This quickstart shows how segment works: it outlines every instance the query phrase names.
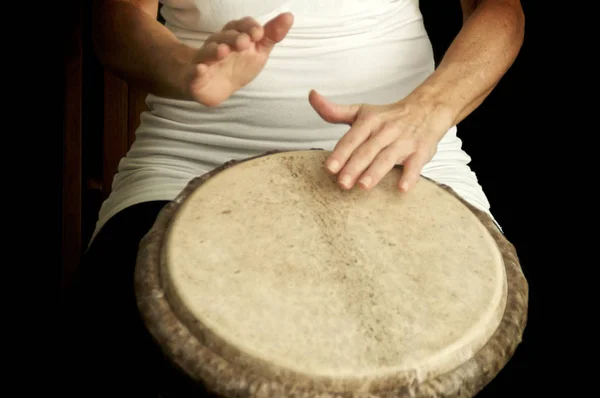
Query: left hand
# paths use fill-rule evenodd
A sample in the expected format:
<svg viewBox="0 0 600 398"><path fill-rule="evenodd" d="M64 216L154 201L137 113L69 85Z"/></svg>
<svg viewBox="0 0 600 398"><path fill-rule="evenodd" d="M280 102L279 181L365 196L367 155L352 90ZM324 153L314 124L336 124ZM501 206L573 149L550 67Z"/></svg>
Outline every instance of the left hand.
<svg viewBox="0 0 600 398"><path fill-rule="evenodd" d="M350 189L357 184L367 190L375 187L388 172L397 164L403 165L403 171L397 187L405 193L416 184L423 168L434 157L439 142L451 126L452 122L447 112L427 103L408 97L396 103L387 105L341 105L333 103L313 90L309 96L309 102L319 115L326 121L332 123L348 124L352 127L339 141L326 162L326 166L330 172L338 175L338 184L345 189Z"/></svg>

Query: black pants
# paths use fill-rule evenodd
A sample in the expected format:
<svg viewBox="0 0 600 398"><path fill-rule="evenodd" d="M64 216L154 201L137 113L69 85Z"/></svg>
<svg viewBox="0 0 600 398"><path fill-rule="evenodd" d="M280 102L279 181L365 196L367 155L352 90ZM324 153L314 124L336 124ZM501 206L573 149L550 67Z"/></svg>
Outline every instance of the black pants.
<svg viewBox="0 0 600 398"><path fill-rule="evenodd" d="M188 390L193 384L186 380L177 380L181 375L173 369L147 331L138 312L133 285L134 270L140 240L151 228L158 214L167 202L162 201L138 204L124 210L110 219L98 234L85 254L74 283L67 293L66 367L70 379L67 388L73 388L71 396L90 397L100 396L155 397L178 396L207 395L200 391L193 394Z"/></svg>

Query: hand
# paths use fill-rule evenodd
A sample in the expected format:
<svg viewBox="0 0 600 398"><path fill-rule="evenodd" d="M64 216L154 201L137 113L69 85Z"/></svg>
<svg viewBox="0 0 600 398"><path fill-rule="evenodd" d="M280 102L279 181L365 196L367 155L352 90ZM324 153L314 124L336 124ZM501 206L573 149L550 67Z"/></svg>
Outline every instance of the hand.
<svg viewBox="0 0 600 398"><path fill-rule="evenodd" d="M397 187L405 192L412 188L419 179L422 169L435 155L438 143L452 125L452 120L447 111L408 97L402 101L388 105L341 105L333 103L313 90L309 96L309 103L326 122L346 124L351 126L350 130L340 139L326 163L327 170L338 175L338 184L345 189L350 189L358 183L360 187L367 190L375 187L388 172L397 164L403 165L403 171Z"/></svg>
<svg viewBox="0 0 600 398"><path fill-rule="evenodd" d="M198 51L195 58L186 75L186 91L192 99L206 106L216 106L226 99L234 92L251 82L260 72L266 63L271 52L275 45L284 39L293 23L293 16L289 13L282 13L262 26L252 18L248 17L228 22L220 32L215 33L209 37Z"/></svg>

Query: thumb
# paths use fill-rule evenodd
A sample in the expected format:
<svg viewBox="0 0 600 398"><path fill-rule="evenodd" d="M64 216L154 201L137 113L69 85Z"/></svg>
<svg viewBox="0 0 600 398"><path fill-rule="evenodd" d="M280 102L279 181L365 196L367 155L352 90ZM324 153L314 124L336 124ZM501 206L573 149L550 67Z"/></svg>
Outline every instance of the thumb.
<svg viewBox="0 0 600 398"><path fill-rule="evenodd" d="M316 112L326 121L332 123L353 125L361 105L343 105L337 104L327 99L323 96L319 94L314 90L311 90L309 97L309 102Z"/></svg>

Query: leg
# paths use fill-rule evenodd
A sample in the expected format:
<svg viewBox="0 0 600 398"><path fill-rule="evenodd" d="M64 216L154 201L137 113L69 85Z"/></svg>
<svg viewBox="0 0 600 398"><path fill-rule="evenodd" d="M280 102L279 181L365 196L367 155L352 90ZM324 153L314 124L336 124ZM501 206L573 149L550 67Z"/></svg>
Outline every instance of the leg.
<svg viewBox="0 0 600 398"><path fill-rule="evenodd" d="M101 230L84 256L77 279L68 295L67 330L69 350L68 361L70 384L77 389L80 396L102 396L123 395L141 397L156 397L157 372L162 359L161 354L146 331L138 313L133 287L133 275L139 242L152 226L159 212L167 202L150 202L133 206L114 216Z"/></svg>

